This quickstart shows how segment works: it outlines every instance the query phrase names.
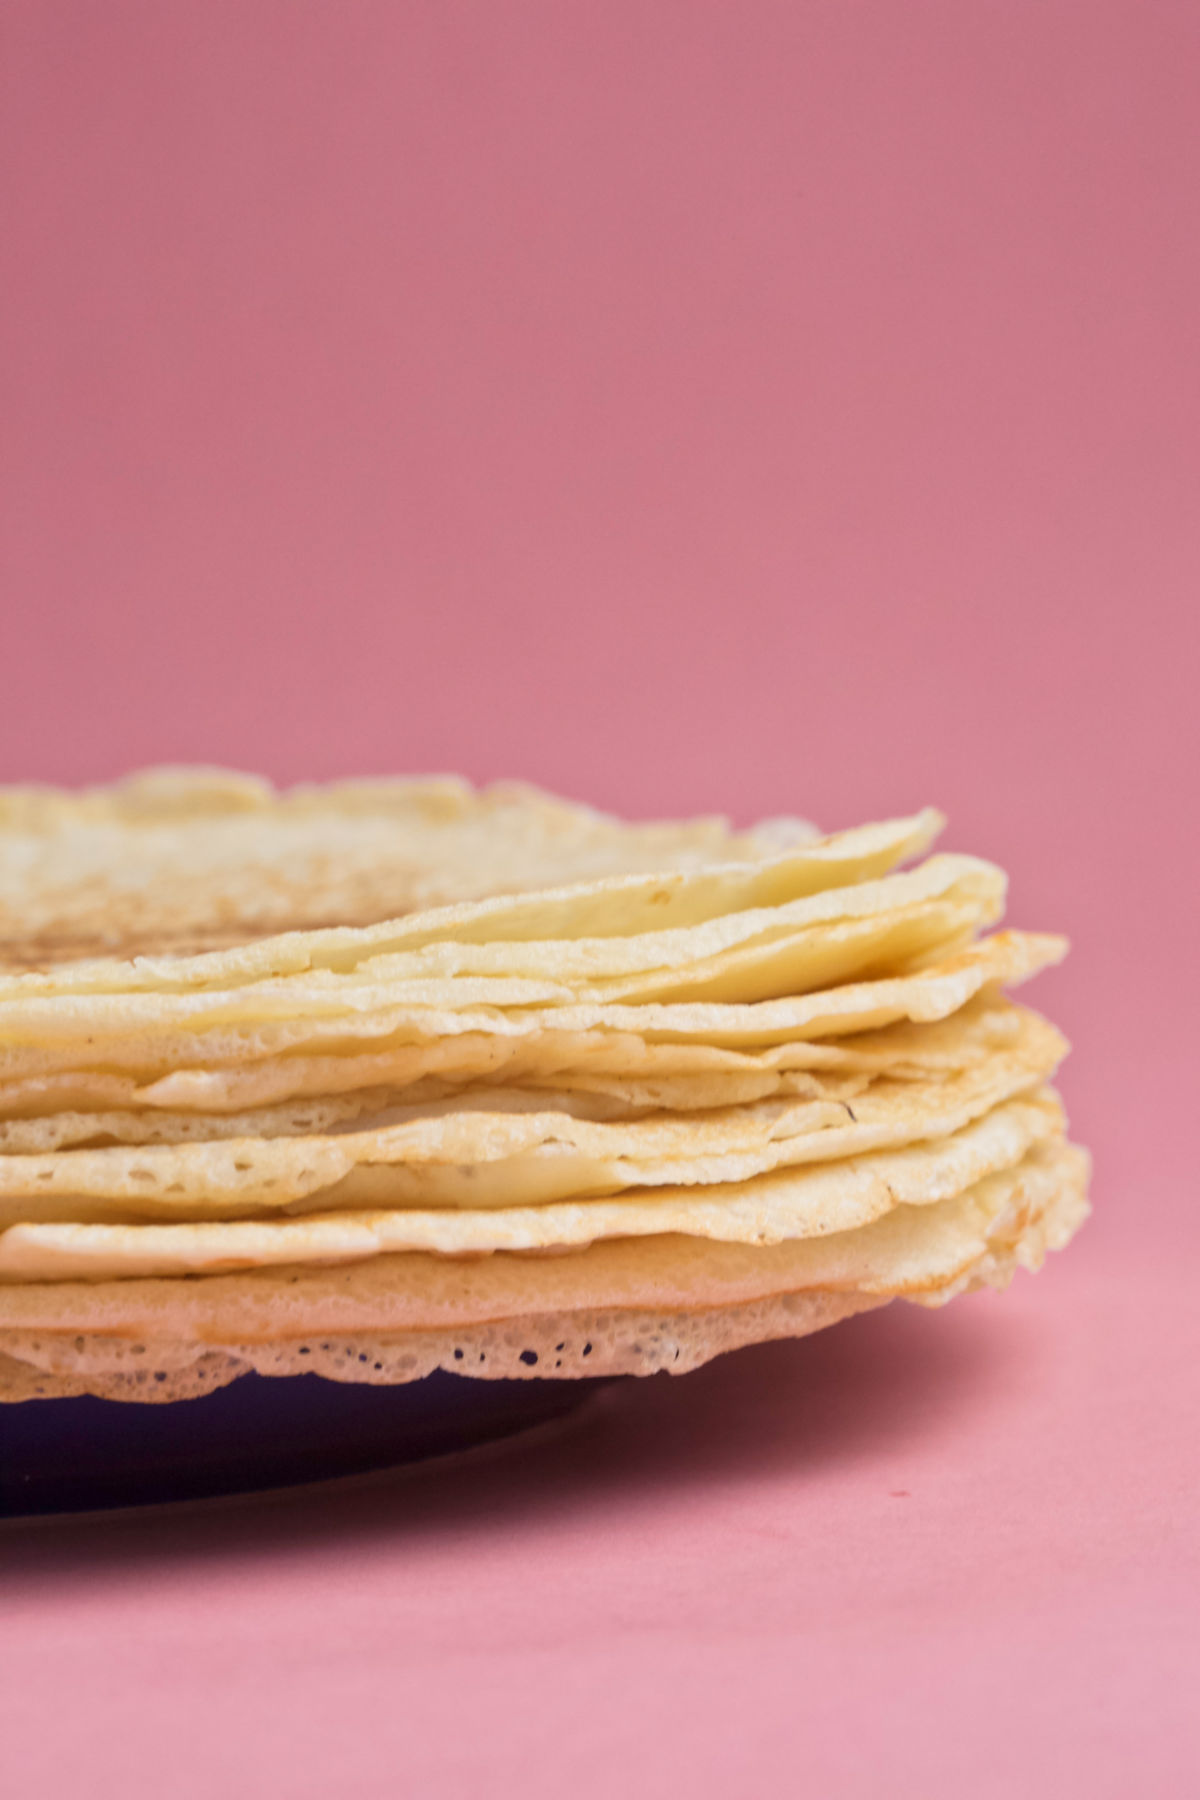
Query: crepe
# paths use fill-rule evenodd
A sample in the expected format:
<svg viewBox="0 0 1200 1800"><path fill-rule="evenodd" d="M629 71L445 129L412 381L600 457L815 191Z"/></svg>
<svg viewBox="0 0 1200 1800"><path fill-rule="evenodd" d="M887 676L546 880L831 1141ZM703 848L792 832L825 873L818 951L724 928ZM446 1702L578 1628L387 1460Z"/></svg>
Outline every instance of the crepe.
<svg viewBox="0 0 1200 1800"><path fill-rule="evenodd" d="M499 1111L492 1096L459 1097L424 1108L401 1108L399 1120L364 1129L77 1150L0 1157L0 1226L17 1221L95 1215L94 1202L113 1202L118 1216L234 1217L298 1207L509 1206L665 1184L742 1181L775 1168L948 1135L1050 1075L1066 1049L1060 1034L1034 1013L1021 1012L1019 1032L1008 1044L956 1071L894 1082L884 1073L851 1100L803 1098L755 1102L682 1117L661 1112L618 1121L597 1121L510 1105ZM5 1266L5 1238L0 1238L0 1272Z"/></svg>
<svg viewBox="0 0 1200 1800"><path fill-rule="evenodd" d="M261 778L220 769L148 770L113 786L76 792L40 787L0 789L0 961L23 968L107 954L186 953L300 929L363 925L440 905L641 871L660 873L753 859L818 834L802 821L771 821L749 833L733 833L720 818L635 826L513 782L478 791L456 777L339 783L277 792Z"/></svg>
<svg viewBox="0 0 1200 1800"><path fill-rule="evenodd" d="M1046 1250L1063 1248L1086 1215L1087 1156L1061 1144L937 1207L896 1210L864 1232L761 1249L669 1237L597 1245L575 1258L496 1257L468 1265L469 1281L446 1258L393 1257L332 1272L258 1272L188 1281L155 1280L20 1287L7 1292L9 1325L1 1331L0 1400L86 1392L157 1403L210 1391L252 1369L264 1375L315 1373L338 1380L387 1384L417 1379L437 1368L485 1379L686 1372L728 1349L781 1336L798 1336L899 1296L933 1307L977 1286L1004 1287L1018 1266L1036 1271ZM74 1315L77 1330L61 1329L64 1309Z"/></svg>
<svg viewBox="0 0 1200 1800"><path fill-rule="evenodd" d="M934 809L824 837L792 820L737 833L713 819L634 827L514 785L477 792L454 780L353 784L279 794L253 777L158 770L103 791L0 791L0 1361L0 1399L87 1392L130 1399L186 1399L247 1371L395 1382L444 1366L475 1375L679 1371L738 1343L817 1328L897 1295L935 1304L979 1282L999 1283L1067 1240L1086 1212L1086 1156L1065 1141L1065 1116L1049 1083L1067 1047L1053 1026L1000 993L1063 955L1061 938L999 930L1004 872L973 856L924 854L943 822Z"/></svg>
<svg viewBox="0 0 1200 1800"><path fill-rule="evenodd" d="M1017 1164L1035 1144L1062 1136L1062 1108L1051 1090L1038 1089L1026 1097L1004 1103L942 1138L838 1158L833 1164L791 1163L745 1179L639 1188L629 1183L613 1198L455 1208L315 1211L296 1217L223 1218L219 1207L205 1205L200 1220L105 1224L103 1206L85 1223L21 1223L0 1232L0 1281L99 1280L139 1276L211 1274L240 1268L360 1262L399 1251L421 1250L456 1257L508 1250L555 1252L611 1238L654 1237L668 1233L759 1245L855 1229L899 1205L923 1205L951 1196L993 1170Z"/></svg>

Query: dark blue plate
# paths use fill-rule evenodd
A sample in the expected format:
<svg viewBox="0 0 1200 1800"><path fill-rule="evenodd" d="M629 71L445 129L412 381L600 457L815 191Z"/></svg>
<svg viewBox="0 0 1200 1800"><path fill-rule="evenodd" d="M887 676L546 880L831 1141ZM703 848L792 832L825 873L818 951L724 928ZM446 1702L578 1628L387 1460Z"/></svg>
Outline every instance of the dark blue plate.
<svg viewBox="0 0 1200 1800"><path fill-rule="evenodd" d="M214 1496L354 1474L463 1450L560 1418L577 1408L603 1380L477 1381L437 1371L420 1381L388 1387L336 1383L310 1375L272 1379L250 1374L202 1398L152 1406L83 1397L0 1405L0 1516L77 1511Z"/></svg>

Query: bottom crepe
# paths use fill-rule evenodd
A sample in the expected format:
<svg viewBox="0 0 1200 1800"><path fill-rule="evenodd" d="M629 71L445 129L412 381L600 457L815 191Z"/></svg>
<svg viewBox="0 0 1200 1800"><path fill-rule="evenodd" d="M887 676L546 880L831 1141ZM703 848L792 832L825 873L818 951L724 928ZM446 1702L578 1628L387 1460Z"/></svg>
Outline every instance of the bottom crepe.
<svg viewBox="0 0 1200 1800"><path fill-rule="evenodd" d="M1051 1141L946 1200L900 1205L863 1228L761 1245L668 1235L597 1242L576 1253L532 1256L501 1252L468 1260L415 1255L378 1258L340 1268L266 1269L202 1277L24 1284L5 1289L7 1322L0 1334L0 1400L26 1403L88 1394L105 1399L163 1403L194 1398L252 1373L279 1378L313 1373L351 1385L403 1386L439 1370L490 1380L682 1373L743 1344L803 1335L896 1297L935 1307L974 1287L1006 1285L1018 1267L1033 1269L1071 1237L1086 1214L1087 1156L1064 1141Z"/></svg>

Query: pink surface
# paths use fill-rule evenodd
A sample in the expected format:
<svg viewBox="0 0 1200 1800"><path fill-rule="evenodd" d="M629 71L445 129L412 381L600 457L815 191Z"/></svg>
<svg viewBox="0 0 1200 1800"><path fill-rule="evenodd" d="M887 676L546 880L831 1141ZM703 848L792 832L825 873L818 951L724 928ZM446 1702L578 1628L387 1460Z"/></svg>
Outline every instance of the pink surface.
<svg viewBox="0 0 1200 1800"><path fill-rule="evenodd" d="M1079 1133L1097 1152L1096 1221L1043 1278L933 1317L898 1311L622 1393L567 1436L480 1466L170 1520L88 1522L2 1534L4 1763L22 1794L514 1794L1171 1795L1194 1792L1197 1587L1194 1098L1196 819L1200 428L1200 188L1195 180L1200 10L1181 4L646 3L2 4L0 125L10 177L0 235L5 353L1 779L99 779L146 760L209 758L294 777L438 767L525 776L630 813L801 810L832 826L933 800L951 812L951 839L1008 865L1017 922L1070 930L1076 954L1037 994L1079 1044L1063 1083Z"/></svg>

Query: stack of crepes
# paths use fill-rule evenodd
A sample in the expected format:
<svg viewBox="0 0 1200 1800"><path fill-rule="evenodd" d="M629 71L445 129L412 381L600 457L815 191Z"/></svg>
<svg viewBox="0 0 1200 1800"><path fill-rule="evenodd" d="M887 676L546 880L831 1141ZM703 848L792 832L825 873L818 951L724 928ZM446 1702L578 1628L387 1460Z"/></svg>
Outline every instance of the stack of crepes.
<svg viewBox="0 0 1200 1800"><path fill-rule="evenodd" d="M154 1401L199 1395L248 1371L397 1384L439 1368L488 1378L686 1371L732 1346L811 1331L899 1295L927 1306L1039 1264L1086 1216L1087 1157L1065 1141L1063 1110L1048 1083L1067 1046L1054 1027L1001 992L1062 957L1061 938L1000 930L1005 877L970 855L925 855L942 822L935 812L824 836L788 820L736 835L718 820L633 826L516 785L477 791L456 780L364 783L277 793L258 780L208 771L156 771L102 791L12 790L0 795L0 1398L81 1394Z"/></svg>

